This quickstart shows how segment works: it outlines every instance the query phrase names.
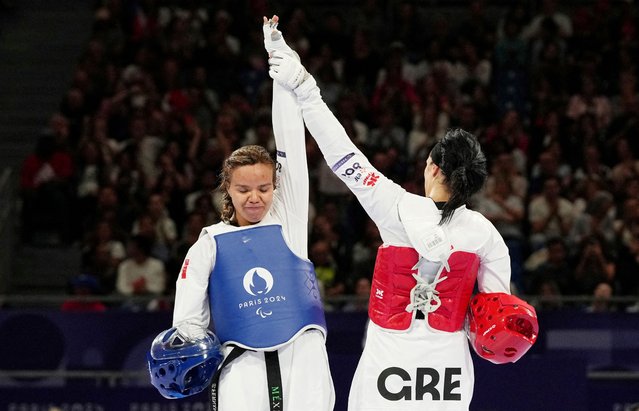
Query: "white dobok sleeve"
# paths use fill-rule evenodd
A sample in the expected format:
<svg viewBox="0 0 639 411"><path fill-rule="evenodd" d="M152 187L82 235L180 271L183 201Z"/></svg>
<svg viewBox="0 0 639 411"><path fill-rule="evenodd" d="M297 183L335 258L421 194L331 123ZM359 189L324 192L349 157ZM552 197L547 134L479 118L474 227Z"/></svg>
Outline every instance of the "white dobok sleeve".
<svg viewBox="0 0 639 411"><path fill-rule="evenodd" d="M292 251L300 257L307 258L309 199L309 176L307 164L304 122L294 93L273 81L272 121L277 151L277 181L271 213L282 223L284 237Z"/></svg>
<svg viewBox="0 0 639 411"><path fill-rule="evenodd" d="M200 237L189 250L178 275L173 316L173 326L178 328L180 334L190 339L200 338L204 336L210 321L209 303L207 289L208 291L209 276L213 268L215 257L215 247L211 236L204 229Z"/></svg>
<svg viewBox="0 0 639 411"><path fill-rule="evenodd" d="M478 252L481 259L477 277L478 288L480 292L489 293L501 292L510 294L511 263L508 249L502 237L495 227L486 219L487 227L486 241Z"/></svg>
<svg viewBox="0 0 639 411"><path fill-rule="evenodd" d="M335 117L323 100L315 81L311 76L295 90L306 126L317 143L324 156L326 162L336 176L340 178L357 198L367 213L377 226L384 242L406 242L407 238L399 219L397 208L398 202L406 192L403 188L386 177L373 167L365 156L351 141L343 127Z"/></svg>

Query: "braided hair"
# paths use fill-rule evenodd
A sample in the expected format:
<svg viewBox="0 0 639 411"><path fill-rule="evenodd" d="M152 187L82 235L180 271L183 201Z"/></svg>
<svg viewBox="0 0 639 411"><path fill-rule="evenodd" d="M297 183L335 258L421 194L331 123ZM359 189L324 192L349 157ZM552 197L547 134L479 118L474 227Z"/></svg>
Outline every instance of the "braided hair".
<svg viewBox="0 0 639 411"><path fill-rule="evenodd" d="M440 225L450 221L455 209L467 203L468 199L482 188L488 176L486 158L475 135L458 128L448 130L442 140L433 147L430 154L433 163L440 168L444 176L444 181L452 195L443 207Z"/></svg>
<svg viewBox="0 0 639 411"><path fill-rule="evenodd" d="M233 171L239 167L243 166L259 164L266 164L271 166L273 170L273 184L275 187L276 179L276 169L275 162L268 152L264 147L257 145L248 145L239 148L232 152L228 158L224 160L219 178L220 182L219 188L222 193L222 202L221 219L226 223L231 223L235 214L235 211L230 194L228 192Z"/></svg>

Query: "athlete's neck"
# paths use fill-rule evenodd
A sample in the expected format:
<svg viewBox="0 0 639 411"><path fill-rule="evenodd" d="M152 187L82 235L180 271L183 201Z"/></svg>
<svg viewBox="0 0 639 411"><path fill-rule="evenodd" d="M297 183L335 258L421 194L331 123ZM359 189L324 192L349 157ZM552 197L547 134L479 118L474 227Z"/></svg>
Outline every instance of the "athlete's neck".
<svg viewBox="0 0 639 411"><path fill-rule="evenodd" d="M429 197L435 202L447 202L450 198L450 194L446 187L442 185L437 185L431 189L429 193L427 193L427 197Z"/></svg>

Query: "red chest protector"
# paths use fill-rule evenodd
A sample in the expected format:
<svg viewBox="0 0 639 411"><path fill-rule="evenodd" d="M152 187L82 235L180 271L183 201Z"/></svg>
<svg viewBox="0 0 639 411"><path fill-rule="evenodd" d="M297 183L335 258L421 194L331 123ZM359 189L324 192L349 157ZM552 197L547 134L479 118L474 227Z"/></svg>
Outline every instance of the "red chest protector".
<svg viewBox="0 0 639 411"><path fill-rule="evenodd" d="M413 269L419 260L419 255L415 249L407 247L381 246L378 251L372 284L369 306L369 317L374 323L383 328L391 330L404 331L408 329L414 316L414 312L407 312L406 308L410 302L410 291L417 284L412 275L417 273L417 269ZM473 290L479 265L479 257L474 253L455 251L450 256L448 260L450 271L444 269L440 277L448 277L436 285L435 289L438 293L442 305L436 310L427 314L427 319L430 326L441 331L453 332L461 330Z"/></svg>

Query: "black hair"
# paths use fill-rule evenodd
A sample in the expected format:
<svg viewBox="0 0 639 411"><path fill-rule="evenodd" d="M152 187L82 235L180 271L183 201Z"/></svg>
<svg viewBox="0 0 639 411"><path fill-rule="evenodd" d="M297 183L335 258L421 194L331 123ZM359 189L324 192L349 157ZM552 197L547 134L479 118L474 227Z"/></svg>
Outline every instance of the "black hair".
<svg viewBox="0 0 639 411"><path fill-rule="evenodd" d="M443 207L440 225L450 221L455 210L466 203L468 199L482 188L488 176L486 158L477 139L474 135L459 128L448 129L442 140L437 143L433 148L430 155L433 163L440 167L445 179L444 183L448 186L451 196Z"/></svg>
<svg viewBox="0 0 639 411"><path fill-rule="evenodd" d="M137 234L131 237L130 242L136 246L145 256L150 256L153 248L153 240L146 236Z"/></svg>

